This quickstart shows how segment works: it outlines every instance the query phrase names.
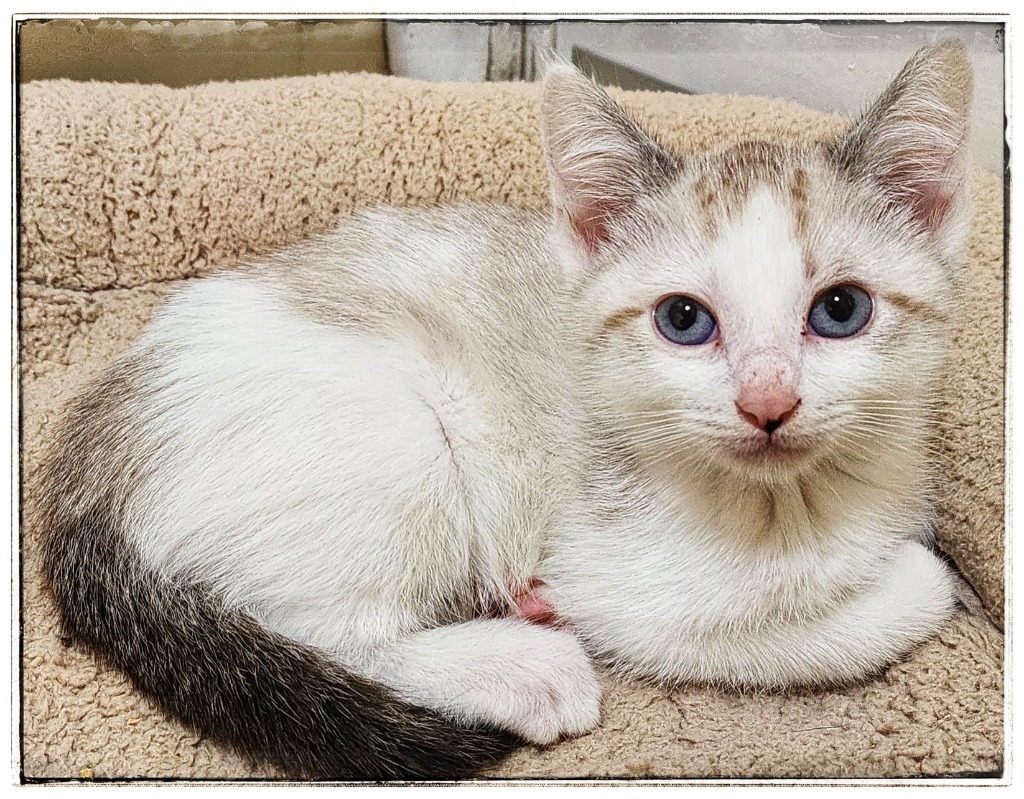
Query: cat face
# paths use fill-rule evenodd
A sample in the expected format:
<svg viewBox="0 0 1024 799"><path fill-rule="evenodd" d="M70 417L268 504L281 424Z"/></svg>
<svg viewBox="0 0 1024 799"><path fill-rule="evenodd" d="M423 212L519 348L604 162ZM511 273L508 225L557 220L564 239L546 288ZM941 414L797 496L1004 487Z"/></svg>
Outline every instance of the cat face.
<svg viewBox="0 0 1024 799"><path fill-rule="evenodd" d="M602 426L635 451L658 462L755 472L766 480L789 477L826 460L839 466L870 462L886 450L902 453L919 446L934 397L954 300L955 266L962 250L967 206L964 175L969 78L962 49L952 43L918 53L865 118L837 146L803 149L753 143L711 154L670 159L592 87L546 89L545 136L556 207L562 212L565 257L578 269L579 334L587 347L587 391ZM559 127L561 108L572 105L575 125ZM581 118L600 134L589 138ZM925 107L932 122L921 122Z"/></svg>
<svg viewBox="0 0 1024 799"><path fill-rule="evenodd" d="M880 443L916 429L935 392L954 290L951 274L907 226L878 224L873 200L847 185L825 158L778 151L770 179L757 180L729 206L714 208L700 198L722 173L721 159L760 157L755 151L710 157L684 167L683 175L658 201L644 204L636 242L619 251L581 285L579 306L587 309L590 326L580 332L591 353L592 395L603 399L607 423L624 420L623 434L654 457L676 458L689 449L688 459L746 470L761 469L768 476L810 467L822 459L853 460L877 451Z"/></svg>

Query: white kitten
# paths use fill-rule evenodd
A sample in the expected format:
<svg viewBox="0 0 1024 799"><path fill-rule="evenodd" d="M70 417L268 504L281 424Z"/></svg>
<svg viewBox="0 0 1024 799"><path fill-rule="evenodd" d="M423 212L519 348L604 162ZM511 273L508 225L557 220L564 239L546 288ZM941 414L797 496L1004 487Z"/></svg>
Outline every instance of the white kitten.
<svg viewBox="0 0 1024 799"><path fill-rule="evenodd" d="M170 712L207 735L298 776L353 778L459 777L471 773L515 744L502 730L542 744L597 724L601 690L585 649L624 673L756 687L834 683L868 676L932 634L953 613L952 577L929 550L929 429L968 216L964 180L970 73L962 46L949 43L919 52L869 113L836 146L801 149L751 143L709 155L673 157L645 135L598 89L566 66L553 68L545 81L542 118L556 217L487 206L362 212L331 233L255 266L198 281L179 293L139 340L69 411L43 485L47 572L67 634L107 659Z"/></svg>

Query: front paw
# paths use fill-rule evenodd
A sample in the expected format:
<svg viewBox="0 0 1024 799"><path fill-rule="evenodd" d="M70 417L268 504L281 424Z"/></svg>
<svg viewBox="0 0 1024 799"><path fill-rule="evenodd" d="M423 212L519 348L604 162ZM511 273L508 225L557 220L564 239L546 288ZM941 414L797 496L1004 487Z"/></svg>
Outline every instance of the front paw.
<svg viewBox="0 0 1024 799"><path fill-rule="evenodd" d="M591 661L576 638L567 632L513 621L515 631L502 642L506 652L485 656L478 662L473 687L465 686L459 702L473 717L482 718L509 730L531 743L548 744L561 738L581 735L594 728L600 720L601 685Z"/></svg>
<svg viewBox="0 0 1024 799"><path fill-rule="evenodd" d="M520 636L516 648L517 653L514 667L509 668L507 664L494 664L501 674L495 674L502 690L489 697L493 705L486 714L526 740L538 744L549 744L561 738L582 735L595 727L599 721L602 687L592 664L576 638L565 632L533 627L529 636Z"/></svg>
<svg viewBox="0 0 1024 799"><path fill-rule="evenodd" d="M571 633L513 618L476 620L458 625L444 626L421 632L384 662L385 668L374 674L408 700L432 708L464 723L484 723L505 729L532 743L548 744L562 737L581 735L597 725L600 713L601 685L591 661L578 640Z"/></svg>

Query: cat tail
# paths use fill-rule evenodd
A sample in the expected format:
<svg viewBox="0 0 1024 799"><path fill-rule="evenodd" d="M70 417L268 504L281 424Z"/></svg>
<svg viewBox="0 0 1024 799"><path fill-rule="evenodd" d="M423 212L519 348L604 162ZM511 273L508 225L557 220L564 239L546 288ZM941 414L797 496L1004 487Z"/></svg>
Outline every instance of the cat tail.
<svg viewBox="0 0 1024 799"><path fill-rule="evenodd" d="M130 408L109 398L120 394L116 376L105 381L81 399L57 433L60 449L44 468L38 488L44 534L42 570L55 598L63 634L127 675L141 693L205 737L232 748L253 763L270 763L290 777L320 780L451 780L475 775L522 743L513 736L488 727L462 727L434 712L402 701L384 686L352 674L324 653L268 630L244 612L227 607L201 585L173 580L146 566L123 521L131 504L130 484L138 481L142 464L128 461L127 446L110 447L110 437L131 435Z"/></svg>
<svg viewBox="0 0 1024 799"><path fill-rule="evenodd" d="M244 613L226 608L200 586L175 584L145 568L109 510L96 505L51 521L45 560L46 577L55 597L65 635L128 675L137 688L166 711L210 739L228 745L253 762L269 762L291 776L308 779L376 780L456 779L471 776L509 752L517 744L512 737L485 728L462 728L434 713L398 700L385 687L354 675L322 653L270 631Z"/></svg>

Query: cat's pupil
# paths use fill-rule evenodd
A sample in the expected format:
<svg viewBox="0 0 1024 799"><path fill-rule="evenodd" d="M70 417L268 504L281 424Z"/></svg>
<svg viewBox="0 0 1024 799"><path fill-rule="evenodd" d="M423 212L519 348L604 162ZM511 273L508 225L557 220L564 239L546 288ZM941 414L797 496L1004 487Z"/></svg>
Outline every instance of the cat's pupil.
<svg viewBox="0 0 1024 799"><path fill-rule="evenodd" d="M680 330L686 330L692 327L696 321L698 313L697 309L692 302L685 300L678 300L671 305L669 312L669 320L672 326Z"/></svg>
<svg viewBox="0 0 1024 799"><path fill-rule="evenodd" d="M847 322L852 316L854 312L856 303L854 297L847 291L840 289L834 291L825 301L825 310L831 318L838 322Z"/></svg>

